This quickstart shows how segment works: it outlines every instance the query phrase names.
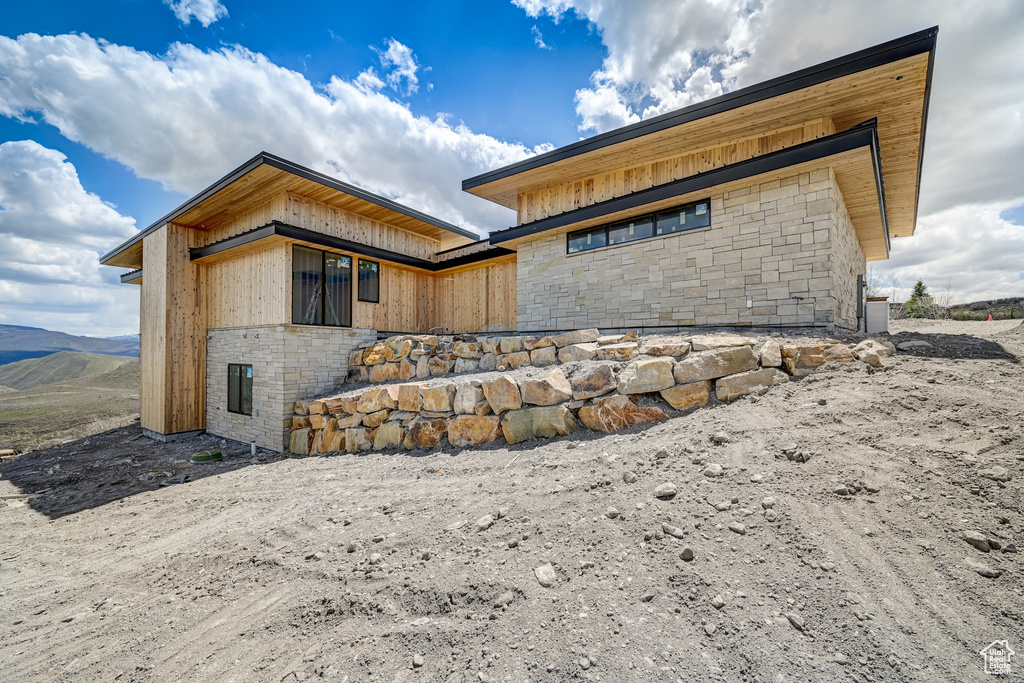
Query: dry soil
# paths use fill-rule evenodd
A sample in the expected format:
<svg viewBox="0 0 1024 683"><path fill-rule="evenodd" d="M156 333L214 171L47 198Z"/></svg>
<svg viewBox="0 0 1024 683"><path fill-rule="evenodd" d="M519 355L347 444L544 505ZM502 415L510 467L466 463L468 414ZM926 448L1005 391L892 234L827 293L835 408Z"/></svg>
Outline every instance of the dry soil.
<svg viewBox="0 0 1024 683"><path fill-rule="evenodd" d="M1024 515L1024 367L1024 328L1014 323L899 323L892 341L925 341L875 371L861 364L838 365L758 395L614 435L577 432L564 440L474 450L293 458L261 452L211 437L160 445L142 437L137 424L20 457L0 466L0 679L14 681L704 681L987 681L981 649L1000 639L1021 653L1010 679L1024 672L1024 586L1019 553ZM190 466L188 455L208 446L223 448L223 462ZM984 552L964 540L968 532L1001 548ZM659 500L653 491L666 481L675 484L676 496ZM550 563L555 579L542 587L534 570Z"/></svg>

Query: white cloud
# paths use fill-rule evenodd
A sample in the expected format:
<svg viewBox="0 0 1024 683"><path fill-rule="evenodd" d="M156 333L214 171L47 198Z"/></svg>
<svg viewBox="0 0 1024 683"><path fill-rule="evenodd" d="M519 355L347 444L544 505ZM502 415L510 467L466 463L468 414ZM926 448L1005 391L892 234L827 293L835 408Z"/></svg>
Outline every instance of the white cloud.
<svg viewBox="0 0 1024 683"><path fill-rule="evenodd" d="M228 15L228 9L218 0L163 0L169 6L177 18L185 25L189 25L193 16L205 27Z"/></svg>
<svg viewBox="0 0 1024 683"><path fill-rule="evenodd" d="M1024 247L1016 237L1020 229L998 217L998 209L1024 202L1024 40L1024 4L1010 1L947 0L924 3L895 3L890 0L853 0L808 4L802 0L631 0L628 4L611 0L512 0L532 18L548 17L557 22L570 12L594 25L608 51L605 60L592 74L590 86L576 91L576 105L582 131L606 131L935 25L940 25L931 96L917 236L894 241L892 261L874 264L875 270L910 276L936 282L953 278L955 288L966 297L995 292L1022 295L1024 286L1013 260L1024 261ZM988 243L1007 255L1004 259L983 250ZM965 273L983 274L969 283Z"/></svg>
<svg viewBox="0 0 1024 683"><path fill-rule="evenodd" d="M535 24L531 29L531 33L534 38L535 45L541 49L552 50L553 48L544 42L542 33Z"/></svg>
<svg viewBox="0 0 1024 683"><path fill-rule="evenodd" d="M417 71L419 66L411 49L393 38L390 38L385 49L373 48L378 54L383 69L386 75L385 79L388 85L399 94L407 96L418 91L418 80Z"/></svg>
<svg viewBox="0 0 1024 683"><path fill-rule="evenodd" d="M138 289L120 284L115 270L98 265L98 254L135 234L134 220L121 215L112 207L82 187L75 168L60 152L46 148L33 141L13 141L0 144L0 252L4 255L0 265L0 317L5 323L42 327L78 334L111 335L137 332L138 326Z"/></svg>
<svg viewBox="0 0 1024 683"><path fill-rule="evenodd" d="M365 73L353 81L334 78L318 89L300 74L273 64L266 57L236 46L210 52L179 43L160 56L80 35L42 36L27 33L16 40L0 36L0 115L41 118L69 138L130 167L138 176L157 180L167 188L191 195L264 149L458 224L483 229L497 229L512 225L513 213L461 191L461 179L519 160L536 150L476 133L461 125L412 114L407 106L381 93L381 78ZM388 58L407 85L412 55L398 49Z"/></svg>

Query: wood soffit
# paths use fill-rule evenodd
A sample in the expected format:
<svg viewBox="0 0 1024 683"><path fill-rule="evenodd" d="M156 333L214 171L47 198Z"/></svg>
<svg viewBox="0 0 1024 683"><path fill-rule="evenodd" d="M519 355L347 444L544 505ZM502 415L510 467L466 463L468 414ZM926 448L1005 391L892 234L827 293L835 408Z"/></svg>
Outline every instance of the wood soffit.
<svg viewBox="0 0 1024 683"><path fill-rule="evenodd" d="M593 137L463 181L464 190L516 210L519 194L577 179L582 179L679 155L717 143L726 144L830 115L839 132L873 118L877 120L881 166L884 170L890 234L895 237L913 235L914 229L935 42L938 31L936 27L642 122Z"/></svg>
<svg viewBox="0 0 1024 683"><path fill-rule="evenodd" d="M441 243L450 243L453 236L458 241L478 240L477 234L379 196L267 153L262 152L100 259L101 264L124 267L138 267L141 263L142 239L163 225L171 222L193 228L211 230L227 222L234 215L279 193L290 192L436 240Z"/></svg>

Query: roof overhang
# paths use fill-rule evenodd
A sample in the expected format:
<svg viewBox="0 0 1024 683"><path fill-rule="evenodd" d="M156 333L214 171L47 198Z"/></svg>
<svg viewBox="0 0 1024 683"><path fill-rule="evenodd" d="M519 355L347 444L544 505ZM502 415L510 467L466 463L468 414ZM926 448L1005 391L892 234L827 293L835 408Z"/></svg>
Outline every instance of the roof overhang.
<svg viewBox="0 0 1024 683"><path fill-rule="evenodd" d="M891 236L908 236L914 233L933 63L938 26L647 120L592 137L463 181L464 190L516 210L519 194L573 180L662 160L716 143L726 144L784 129L824 116L830 116L839 132L873 118L878 119L878 142L884 174Z"/></svg>
<svg viewBox="0 0 1024 683"><path fill-rule="evenodd" d="M692 176L490 234L492 243L512 246L534 239L541 234L559 234L596 225L632 215L654 211L778 179L829 167L833 169L856 232L868 260L887 259L889 251L888 214L875 121L869 121L851 130Z"/></svg>
<svg viewBox="0 0 1024 683"><path fill-rule="evenodd" d="M437 272L513 255L515 252L503 247L492 247L437 263L385 249L370 246L276 221L266 225L203 247L189 249L190 261L202 264L209 264L237 257L252 251L261 250L276 244L287 243L335 250L429 272Z"/></svg>
<svg viewBox="0 0 1024 683"><path fill-rule="evenodd" d="M169 222L190 227L209 230L225 223L240 211L262 202L276 194L290 191L337 208L359 214L440 241L453 237L460 241L480 239L477 233L451 224L393 201L265 152L261 152L133 237L100 258L103 265L137 268L141 266L142 239Z"/></svg>

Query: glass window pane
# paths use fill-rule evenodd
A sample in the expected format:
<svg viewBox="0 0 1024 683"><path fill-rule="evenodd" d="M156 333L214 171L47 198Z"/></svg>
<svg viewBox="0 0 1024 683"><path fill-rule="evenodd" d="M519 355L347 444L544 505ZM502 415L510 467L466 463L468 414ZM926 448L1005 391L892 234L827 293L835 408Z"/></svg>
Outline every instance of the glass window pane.
<svg viewBox="0 0 1024 683"><path fill-rule="evenodd" d="M653 219L649 216L613 224L608 228L608 241L609 245L613 245L635 240L651 237L653 234Z"/></svg>
<svg viewBox="0 0 1024 683"><path fill-rule="evenodd" d="M379 290L380 268L379 263L362 259L359 260L358 274L359 278L358 287L358 300L366 302L379 303Z"/></svg>
<svg viewBox="0 0 1024 683"><path fill-rule="evenodd" d="M710 219L709 202L705 201L659 213L657 217L657 235L663 235L703 227L710 225Z"/></svg>
<svg viewBox="0 0 1024 683"><path fill-rule="evenodd" d="M570 233L568 240L568 253L574 253L606 246L606 234L604 226L601 227Z"/></svg>
<svg viewBox="0 0 1024 683"><path fill-rule="evenodd" d="M241 369L239 365L233 364L229 364L228 369L228 412L240 412L240 383Z"/></svg>
<svg viewBox="0 0 1024 683"><path fill-rule="evenodd" d="M324 313L325 317L324 324L334 326L349 326L351 318L351 257L330 253L324 253L324 294L325 298Z"/></svg>
<svg viewBox="0 0 1024 683"><path fill-rule="evenodd" d="M322 286L323 252L317 250L299 246L293 246L292 299L292 323L297 324L318 325L323 324L322 313Z"/></svg>
<svg viewBox="0 0 1024 683"><path fill-rule="evenodd" d="M252 397L253 371L251 365L245 365L241 367L240 412L247 415L252 415Z"/></svg>

